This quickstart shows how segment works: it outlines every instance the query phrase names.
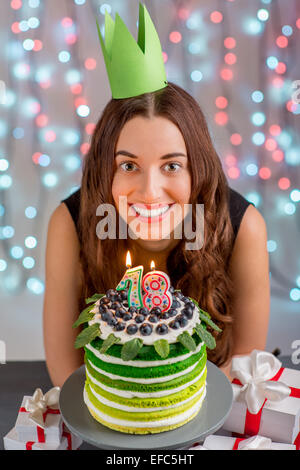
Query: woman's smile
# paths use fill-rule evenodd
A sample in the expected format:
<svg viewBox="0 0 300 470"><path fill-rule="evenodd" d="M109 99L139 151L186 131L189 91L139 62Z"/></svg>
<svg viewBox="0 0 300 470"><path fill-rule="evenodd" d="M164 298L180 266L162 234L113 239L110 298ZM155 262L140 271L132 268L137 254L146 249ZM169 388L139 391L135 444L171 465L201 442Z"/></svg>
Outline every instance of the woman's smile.
<svg viewBox="0 0 300 470"><path fill-rule="evenodd" d="M130 204L129 202L129 215L133 215L133 216L137 217L140 222L151 223L155 223L159 222L164 218L165 218L170 209L175 203L171 203L167 204L163 203L157 204L146 204L136 203Z"/></svg>

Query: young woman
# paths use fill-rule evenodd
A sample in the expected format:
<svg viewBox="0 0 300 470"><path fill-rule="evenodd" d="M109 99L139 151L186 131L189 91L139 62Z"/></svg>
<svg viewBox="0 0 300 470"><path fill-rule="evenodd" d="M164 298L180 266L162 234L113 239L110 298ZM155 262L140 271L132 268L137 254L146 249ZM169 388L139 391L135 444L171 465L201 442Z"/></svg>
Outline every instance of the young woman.
<svg viewBox="0 0 300 470"><path fill-rule="evenodd" d="M126 250L130 249L133 266L144 265L145 271L149 270L151 260L155 260L155 266L169 275L172 285L198 301L200 306L209 313L223 331L216 338L217 346L213 351L208 350L208 358L221 368L229 377L231 359L233 355L250 353L253 349L265 349L268 326L270 297L266 223L258 210L238 193L229 188L218 156L213 146L202 111L196 101L179 86L171 83L161 90L126 99L113 99L107 104L93 134L90 150L84 160L81 189L60 203L49 220L46 255L46 286L44 300L44 338L47 366L54 385L61 386L71 373L83 363L83 352L74 349L74 340L80 331L72 329L72 325L85 305L85 298L96 293L104 293L110 288L115 288L124 274ZM99 239L95 230L100 219L95 212L99 204L110 203L120 212L120 196L126 197L127 224L139 217L143 230L139 238L115 239ZM204 204L204 245L198 250L185 250L185 235L179 240L174 235L174 229L180 221L181 208L192 203L194 217L196 204ZM140 212L143 205L149 210L160 208L168 214L172 212L170 237L149 237L147 233L150 212ZM154 226L163 223L158 216L150 221Z"/></svg>

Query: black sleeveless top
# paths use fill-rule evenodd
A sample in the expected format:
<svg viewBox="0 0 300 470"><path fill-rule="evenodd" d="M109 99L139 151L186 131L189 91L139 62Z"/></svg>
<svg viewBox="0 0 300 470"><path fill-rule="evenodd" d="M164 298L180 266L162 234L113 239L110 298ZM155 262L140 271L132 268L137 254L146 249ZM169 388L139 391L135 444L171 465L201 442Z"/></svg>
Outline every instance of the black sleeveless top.
<svg viewBox="0 0 300 470"><path fill-rule="evenodd" d="M234 232L234 238L236 238L241 222L245 212L248 207L252 203L247 200L239 193L231 188L229 188L229 209L231 221ZM80 199L80 188L72 194L67 198L60 201L65 203L71 215L77 230L78 219L79 215Z"/></svg>

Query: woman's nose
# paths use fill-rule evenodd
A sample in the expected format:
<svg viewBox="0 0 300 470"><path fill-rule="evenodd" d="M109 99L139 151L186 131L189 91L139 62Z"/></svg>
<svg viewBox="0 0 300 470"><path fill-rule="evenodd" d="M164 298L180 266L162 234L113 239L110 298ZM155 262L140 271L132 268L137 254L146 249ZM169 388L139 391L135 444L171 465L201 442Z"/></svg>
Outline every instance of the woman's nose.
<svg viewBox="0 0 300 470"><path fill-rule="evenodd" d="M154 203L160 201L160 196L162 192L163 182L161 177L155 169L146 171L141 179L139 191L142 199L142 202L147 203Z"/></svg>

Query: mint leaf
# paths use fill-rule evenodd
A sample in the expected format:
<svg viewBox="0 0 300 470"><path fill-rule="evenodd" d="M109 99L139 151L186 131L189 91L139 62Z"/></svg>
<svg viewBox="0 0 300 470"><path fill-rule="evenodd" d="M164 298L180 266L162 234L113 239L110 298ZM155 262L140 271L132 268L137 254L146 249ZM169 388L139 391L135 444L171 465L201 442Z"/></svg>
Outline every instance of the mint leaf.
<svg viewBox="0 0 300 470"><path fill-rule="evenodd" d="M191 336L186 330L177 337L177 341L178 341L190 351L195 351L196 349L196 344L194 340Z"/></svg>
<svg viewBox="0 0 300 470"><path fill-rule="evenodd" d="M195 330L198 335L200 338L206 345L209 349L213 349L216 347L216 343L215 339L210 332L209 332L200 324L196 324L195 326Z"/></svg>
<svg viewBox="0 0 300 470"><path fill-rule="evenodd" d="M120 338L116 337L112 332L103 342L103 343L100 349L100 353L104 353L114 344L120 342Z"/></svg>
<svg viewBox="0 0 300 470"><path fill-rule="evenodd" d="M164 359L168 357L169 353L169 344L167 340L165 339L159 339L161 340L156 340L154 343L154 347L157 353Z"/></svg>
<svg viewBox="0 0 300 470"><path fill-rule="evenodd" d="M212 321L210 317L207 317L207 313L200 309L200 313L199 316L200 320L204 321L205 323L215 330L219 332L222 332L222 329L221 329Z"/></svg>
<svg viewBox="0 0 300 470"><path fill-rule="evenodd" d="M90 311L93 307L93 306L89 306L82 311L77 319L72 326L72 328L76 328L80 325L91 320L94 316L94 313Z"/></svg>
<svg viewBox="0 0 300 470"><path fill-rule="evenodd" d="M220 332L222 332L222 328L221 330L211 319L211 317L209 313L200 308L198 302L195 300L189 297L192 302L198 307L200 313L199 314L199 318L212 328L217 331Z"/></svg>
<svg viewBox="0 0 300 470"><path fill-rule="evenodd" d="M104 294L99 294L95 293L93 296L86 299L85 302L87 304L94 302L95 302L104 296L106 295Z"/></svg>
<svg viewBox="0 0 300 470"><path fill-rule="evenodd" d="M143 341L139 338L134 338L123 345L121 352L121 357L123 361L128 361L136 357L136 356L143 345Z"/></svg>
<svg viewBox="0 0 300 470"><path fill-rule="evenodd" d="M81 332L77 337L75 341L75 348L78 349L84 346L89 343L94 339L101 334L100 328L98 323L94 323L93 325L89 326L81 331Z"/></svg>

